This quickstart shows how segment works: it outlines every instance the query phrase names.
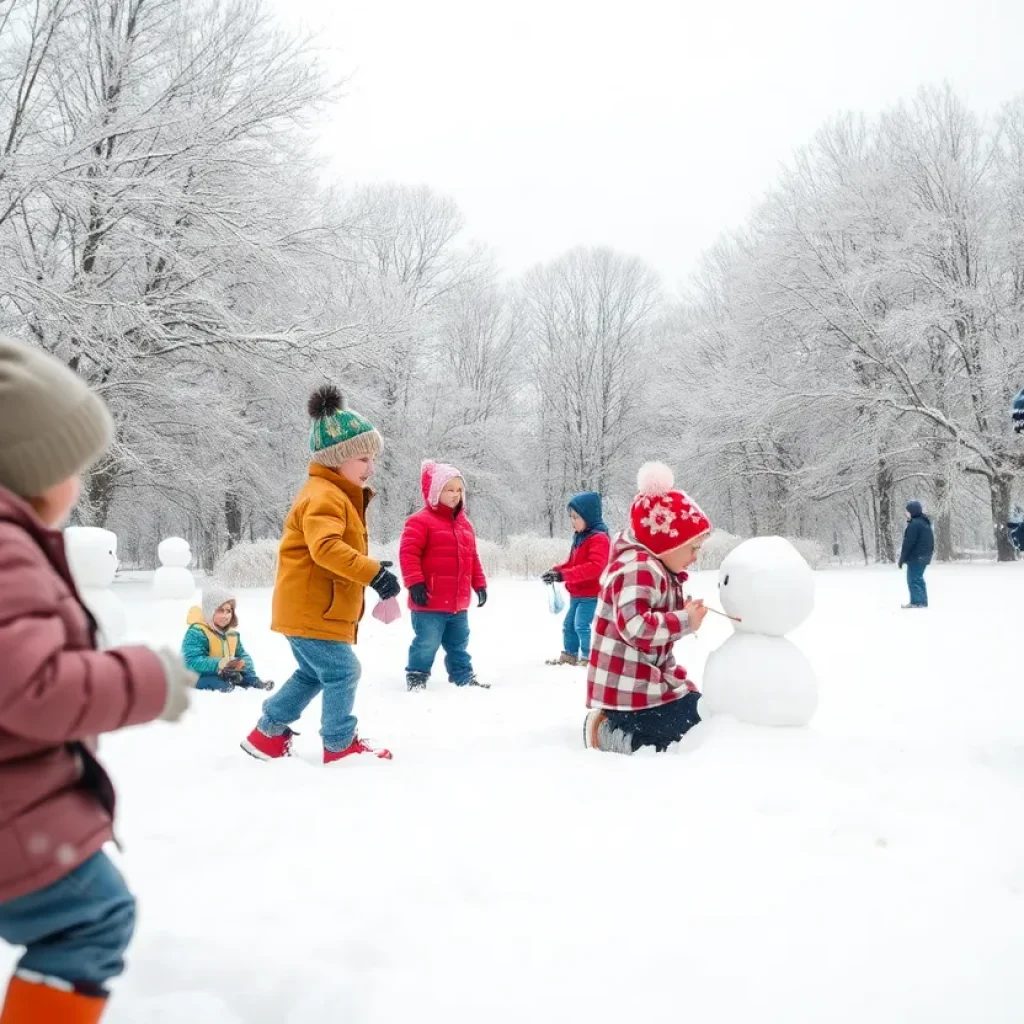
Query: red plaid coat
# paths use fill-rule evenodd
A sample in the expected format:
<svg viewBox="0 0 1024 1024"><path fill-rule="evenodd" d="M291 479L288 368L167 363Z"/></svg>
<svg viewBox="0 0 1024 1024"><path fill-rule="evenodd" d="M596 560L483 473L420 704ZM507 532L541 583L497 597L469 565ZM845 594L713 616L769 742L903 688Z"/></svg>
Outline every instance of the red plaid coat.
<svg viewBox="0 0 1024 1024"><path fill-rule="evenodd" d="M594 626L588 674L588 707L618 710L641 710L665 704L696 691L684 668L676 663L673 653L674 642L692 632L684 605L682 579L668 571L659 559L624 533L613 545L610 563L603 577Z"/></svg>

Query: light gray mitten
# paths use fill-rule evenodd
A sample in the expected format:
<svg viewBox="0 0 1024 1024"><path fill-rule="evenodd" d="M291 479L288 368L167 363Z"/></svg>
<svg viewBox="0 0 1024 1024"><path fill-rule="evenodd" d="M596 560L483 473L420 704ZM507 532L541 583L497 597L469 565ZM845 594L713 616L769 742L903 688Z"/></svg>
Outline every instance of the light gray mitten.
<svg viewBox="0 0 1024 1024"><path fill-rule="evenodd" d="M159 717L162 721L177 722L189 708L191 701L191 692L195 687L198 678L197 674L187 669L179 654L170 648L165 647L155 651L162 662L167 683L167 695L164 708Z"/></svg>

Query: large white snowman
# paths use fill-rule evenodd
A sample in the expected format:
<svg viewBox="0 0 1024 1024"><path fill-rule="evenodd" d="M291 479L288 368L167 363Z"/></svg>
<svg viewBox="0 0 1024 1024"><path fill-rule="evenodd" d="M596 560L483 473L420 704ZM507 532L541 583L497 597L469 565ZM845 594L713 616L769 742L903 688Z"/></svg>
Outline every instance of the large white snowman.
<svg viewBox="0 0 1024 1024"><path fill-rule="evenodd" d="M704 670L701 715L728 714L741 721L760 726L806 726L818 707L818 684L813 669L801 651L784 636L805 621L814 607L813 571L792 544L780 537L751 538L738 546L723 560L719 573L719 591L722 607L734 620L734 634L709 656Z"/></svg>
<svg viewBox="0 0 1024 1024"><path fill-rule="evenodd" d="M121 644L126 628L126 616L122 602L110 589L119 565L116 534L104 529L93 527L67 527L64 531L65 550L71 572L83 602L96 620L100 633L98 641L100 647L108 648Z"/></svg>
<svg viewBox="0 0 1024 1024"><path fill-rule="evenodd" d="M158 556L161 564L154 574L152 585L154 596L162 600L181 600L190 599L194 594L196 587L194 578L188 567L192 559L192 555L188 541L179 537L168 537L158 545Z"/></svg>

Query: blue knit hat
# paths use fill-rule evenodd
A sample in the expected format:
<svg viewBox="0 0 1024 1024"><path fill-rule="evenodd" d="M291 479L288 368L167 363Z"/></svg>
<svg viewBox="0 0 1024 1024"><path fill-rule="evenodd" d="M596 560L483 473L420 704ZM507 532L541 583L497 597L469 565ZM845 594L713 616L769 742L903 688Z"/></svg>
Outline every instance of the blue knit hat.
<svg viewBox="0 0 1024 1024"><path fill-rule="evenodd" d="M923 507L921 502L917 500L910 500L906 506L906 511L913 517L919 516L923 514Z"/></svg>
<svg viewBox="0 0 1024 1024"><path fill-rule="evenodd" d="M1012 407L1012 419L1014 431L1018 433L1024 433L1024 389L1022 389L1014 399Z"/></svg>

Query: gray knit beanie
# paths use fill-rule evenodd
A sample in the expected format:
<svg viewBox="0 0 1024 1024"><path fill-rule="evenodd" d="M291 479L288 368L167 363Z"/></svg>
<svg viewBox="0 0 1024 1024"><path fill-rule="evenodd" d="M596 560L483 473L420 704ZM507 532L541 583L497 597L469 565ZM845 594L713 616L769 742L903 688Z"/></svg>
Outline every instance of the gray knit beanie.
<svg viewBox="0 0 1024 1024"><path fill-rule="evenodd" d="M24 499L38 497L70 477L82 472L103 455L113 435L113 421L102 399L79 377L60 361L41 350L23 343L0 337L0 485Z"/></svg>

